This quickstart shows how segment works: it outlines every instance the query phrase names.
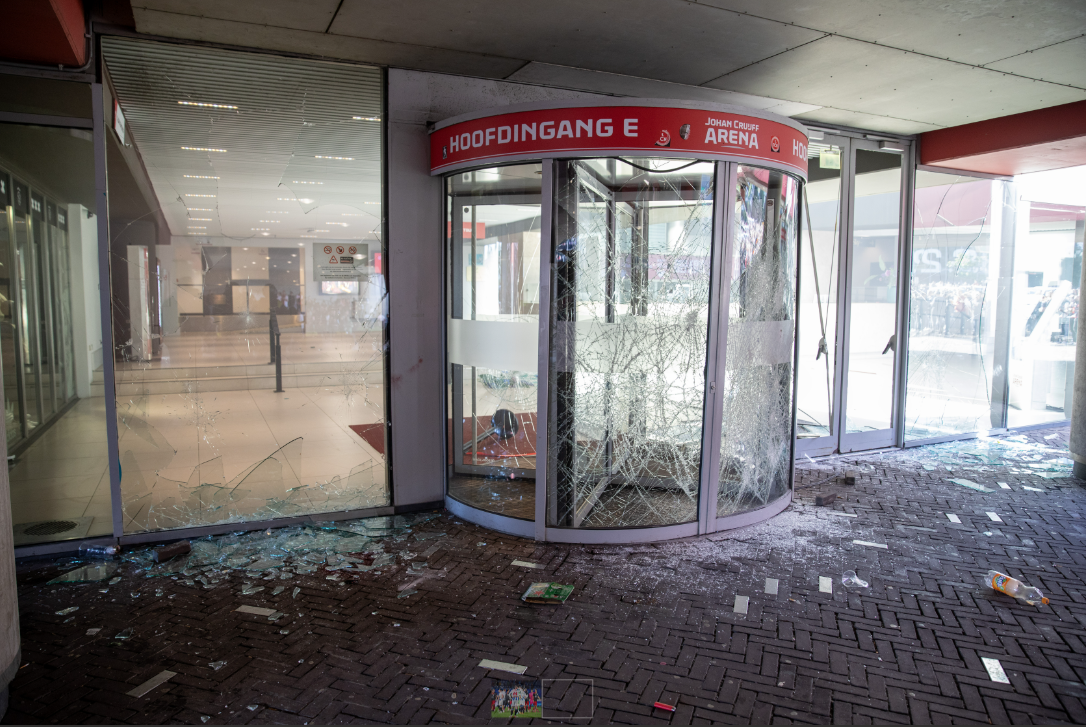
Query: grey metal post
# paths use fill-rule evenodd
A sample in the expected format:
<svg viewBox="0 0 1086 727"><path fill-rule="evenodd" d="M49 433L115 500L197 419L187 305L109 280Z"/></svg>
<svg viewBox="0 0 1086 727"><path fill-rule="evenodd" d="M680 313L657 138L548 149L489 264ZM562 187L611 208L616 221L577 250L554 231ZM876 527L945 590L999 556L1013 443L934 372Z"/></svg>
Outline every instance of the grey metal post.
<svg viewBox="0 0 1086 727"><path fill-rule="evenodd" d="M110 263L112 249L110 236L107 173L107 158L104 92L102 83L93 83L91 87L95 168L95 184L98 248L100 309L102 331L105 422L107 435L113 533L116 538L123 535L123 519L120 460L115 381L115 347L113 338Z"/></svg>
<svg viewBox="0 0 1086 727"><path fill-rule="evenodd" d="M277 359L275 341L275 329L276 315L273 310L269 317L269 335L270 357L270 363L276 363Z"/></svg>
<svg viewBox="0 0 1086 727"><path fill-rule="evenodd" d="M1074 476L1080 479L1086 479L1086 335L1082 335L1086 328L1086 306L1082 306L1082 292L1086 283L1086 265L1082 265L1083 274L1079 290L1080 295L1076 335L1076 352L1074 374L1073 396L1069 445L1070 456L1074 460L1073 469ZM1075 233L1075 245L1081 249L1086 248L1086 222L1077 221Z"/></svg>
<svg viewBox="0 0 1086 727"><path fill-rule="evenodd" d="M1007 181L993 181L993 185L999 185L998 193L993 194L993 206L998 194L999 208L991 211L993 218L999 214L999 272L994 311L995 330L994 334L993 371L990 417L990 427L995 430L1006 426L1009 395L1009 372L1014 264L1017 222L1016 205L1017 196L1014 183Z"/></svg>

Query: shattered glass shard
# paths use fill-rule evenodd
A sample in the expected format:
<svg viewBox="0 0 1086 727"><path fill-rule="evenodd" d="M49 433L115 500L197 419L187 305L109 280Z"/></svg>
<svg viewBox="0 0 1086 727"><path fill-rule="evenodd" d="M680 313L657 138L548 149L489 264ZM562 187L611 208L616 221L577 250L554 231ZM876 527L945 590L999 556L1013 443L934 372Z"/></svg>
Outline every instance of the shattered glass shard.
<svg viewBox="0 0 1086 727"><path fill-rule="evenodd" d="M66 583L96 582L108 579L116 572L118 567L115 563L106 562L82 566L48 581L47 585ZM110 586L119 581L119 577L110 581Z"/></svg>

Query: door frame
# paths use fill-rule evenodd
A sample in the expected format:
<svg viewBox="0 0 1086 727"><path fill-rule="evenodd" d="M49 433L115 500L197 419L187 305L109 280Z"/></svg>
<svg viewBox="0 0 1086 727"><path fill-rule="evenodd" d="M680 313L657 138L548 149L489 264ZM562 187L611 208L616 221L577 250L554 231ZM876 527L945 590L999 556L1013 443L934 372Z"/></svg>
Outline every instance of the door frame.
<svg viewBox="0 0 1086 727"><path fill-rule="evenodd" d="M831 400L833 407L830 419L833 434L815 438L796 439L796 456L817 456L866 450L902 445L905 399L910 267L912 244L911 240L915 145L911 141L826 129L824 138L842 147L842 173L837 240L838 249L836 305L837 311L833 345L835 354ZM846 420L850 331L851 326L852 282L854 259L852 241L854 227L856 152L860 150L900 154L902 160L899 205L898 243L896 258L895 342L892 382L890 424L888 428L851 434L843 431Z"/></svg>

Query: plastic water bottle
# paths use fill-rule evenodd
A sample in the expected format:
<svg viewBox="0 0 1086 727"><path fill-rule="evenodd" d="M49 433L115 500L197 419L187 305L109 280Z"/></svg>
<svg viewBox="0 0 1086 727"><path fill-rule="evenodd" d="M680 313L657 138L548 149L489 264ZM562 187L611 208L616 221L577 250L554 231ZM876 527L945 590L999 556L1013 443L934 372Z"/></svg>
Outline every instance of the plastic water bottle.
<svg viewBox="0 0 1086 727"><path fill-rule="evenodd" d="M1038 588L1026 585L1018 580L994 570L990 570L985 578L992 588L1005 594L1024 601L1030 605L1035 605L1038 601L1047 605L1049 601Z"/></svg>
<svg viewBox="0 0 1086 727"><path fill-rule="evenodd" d="M80 557L87 558L109 559L115 557L121 550L119 546L115 545L80 545L79 552Z"/></svg>

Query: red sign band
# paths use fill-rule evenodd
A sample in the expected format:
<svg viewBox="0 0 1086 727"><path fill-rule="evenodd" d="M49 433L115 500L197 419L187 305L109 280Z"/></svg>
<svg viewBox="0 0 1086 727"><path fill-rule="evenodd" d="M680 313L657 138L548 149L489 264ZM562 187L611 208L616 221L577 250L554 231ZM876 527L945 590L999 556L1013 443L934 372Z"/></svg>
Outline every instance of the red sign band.
<svg viewBox="0 0 1086 727"><path fill-rule="evenodd" d="M436 174L447 168L499 161L504 157L528 158L532 157L631 154L639 156L688 156L700 158L739 158L784 167L806 178L808 138L802 131L779 121L729 112L686 108L642 106L604 106L532 110L483 117L450 124L431 133L431 171Z"/></svg>

